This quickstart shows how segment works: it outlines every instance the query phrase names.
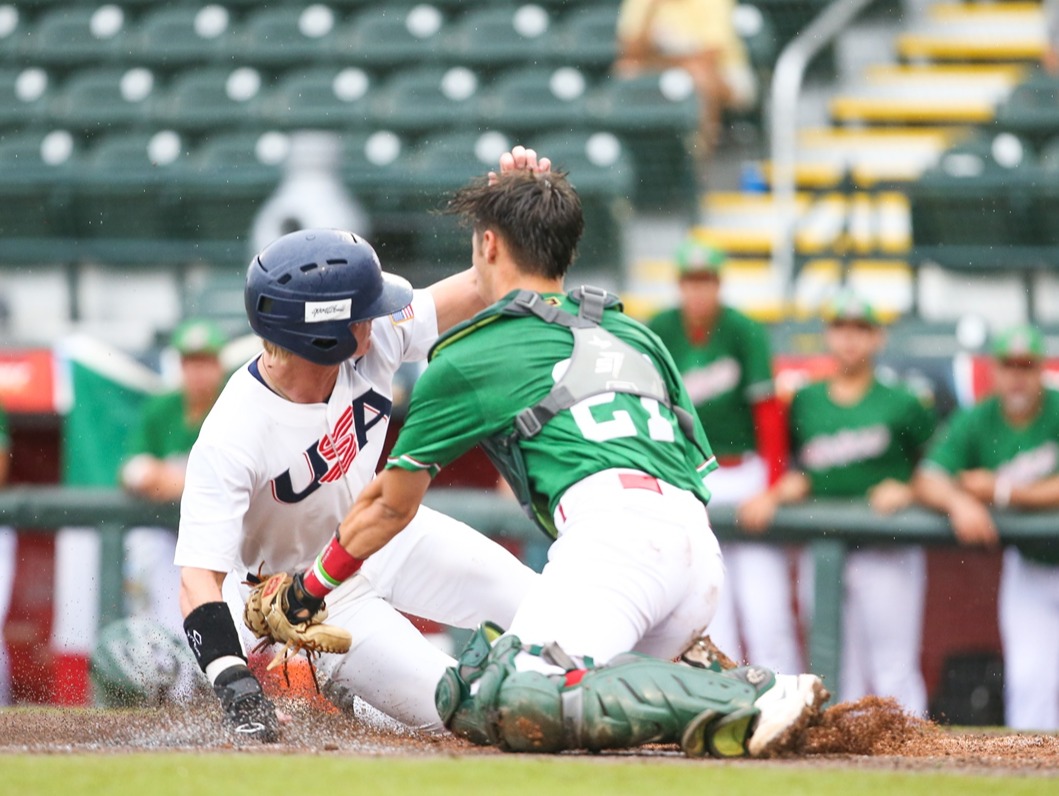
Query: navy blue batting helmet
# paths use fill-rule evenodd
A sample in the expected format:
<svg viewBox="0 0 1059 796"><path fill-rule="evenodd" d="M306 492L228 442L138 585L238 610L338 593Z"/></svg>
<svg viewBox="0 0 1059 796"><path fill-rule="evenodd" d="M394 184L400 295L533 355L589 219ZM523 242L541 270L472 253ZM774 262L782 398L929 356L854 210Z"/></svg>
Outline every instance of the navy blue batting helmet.
<svg viewBox="0 0 1059 796"><path fill-rule="evenodd" d="M383 272L376 252L364 239L350 232L326 229L309 229L288 233L265 247L249 264L244 294L246 311L252 329L260 337L309 361L323 365L339 364L356 352L356 341L350 329L351 324L393 313L407 306L412 301L412 288L404 278Z"/></svg>

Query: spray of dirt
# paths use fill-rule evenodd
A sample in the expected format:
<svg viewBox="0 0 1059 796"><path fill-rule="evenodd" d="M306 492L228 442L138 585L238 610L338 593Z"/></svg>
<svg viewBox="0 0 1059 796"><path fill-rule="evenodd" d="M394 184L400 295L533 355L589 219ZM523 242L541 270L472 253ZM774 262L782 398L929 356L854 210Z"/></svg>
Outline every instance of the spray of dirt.
<svg viewBox="0 0 1059 796"><path fill-rule="evenodd" d="M803 755L826 754L849 755L885 755L908 754L912 749L936 746L942 734L936 725L906 713L894 699L870 696L854 701L840 703L825 710L819 723L806 730L795 752Z"/></svg>

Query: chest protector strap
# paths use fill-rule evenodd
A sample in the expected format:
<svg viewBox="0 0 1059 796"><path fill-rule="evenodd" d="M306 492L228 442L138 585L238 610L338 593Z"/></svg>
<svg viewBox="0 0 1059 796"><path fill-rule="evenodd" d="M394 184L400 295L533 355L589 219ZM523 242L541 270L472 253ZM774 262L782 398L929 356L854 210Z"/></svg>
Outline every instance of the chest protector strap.
<svg viewBox="0 0 1059 796"><path fill-rule="evenodd" d="M580 304L577 317L542 300L538 293L521 290L501 312L511 315L532 314L545 321L569 328L574 338L573 352L567 369L548 395L535 405L520 412L515 419L516 434L522 439L532 438L557 414L587 398L607 392L620 392L655 399L675 412L684 435L694 440L693 420L690 414L672 404L662 378L652 363L645 355L600 326L605 308L616 301L605 290L591 286L584 286L572 291L571 297Z"/></svg>

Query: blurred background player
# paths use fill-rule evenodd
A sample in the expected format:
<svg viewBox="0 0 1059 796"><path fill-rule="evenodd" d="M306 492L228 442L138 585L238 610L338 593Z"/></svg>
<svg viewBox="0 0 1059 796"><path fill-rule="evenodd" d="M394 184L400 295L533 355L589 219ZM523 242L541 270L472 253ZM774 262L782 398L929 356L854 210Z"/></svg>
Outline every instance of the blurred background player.
<svg viewBox="0 0 1059 796"><path fill-rule="evenodd" d="M761 495L741 506L740 519L748 528L765 529L780 504L800 501L810 496L867 498L872 510L885 515L909 506L913 497L909 482L923 448L936 427L933 410L907 388L882 379L876 371L876 358L886 341L875 309L854 294L843 291L825 308L826 346L837 367L833 377L801 388L794 396L789 411L790 439L797 466ZM927 705L920 660L926 579L925 551L918 545L850 549L845 562L840 698L849 701L870 694L895 697L907 711L924 716ZM803 586L811 584L811 573L803 570Z"/></svg>
<svg viewBox="0 0 1059 796"><path fill-rule="evenodd" d="M1044 387L1045 344L1041 333L1033 326L1018 326L999 335L993 347L993 395L953 415L943 432L931 446L916 474L915 487L919 501L948 515L957 539L964 544L997 545L997 529L988 509L1051 510L1059 509L1059 391ZM1054 543L1036 546L1009 547L1004 551L998 597L999 623L1004 659L1005 724L1016 729L1059 730L1059 557Z"/></svg>
<svg viewBox="0 0 1059 796"><path fill-rule="evenodd" d="M696 237L689 237L676 252L681 306L659 313L647 325L660 337L674 359L720 466L705 479L713 504L738 504L760 493L779 478L786 466L787 436L780 402L775 396L769 340L766 328L721 301L721 276L726 258L724 251ZM709 628L709 636L726 654L784 672L801 671L792 601L789 557L785 548L751 542L724 542L722 548L727 575L718 610Z"/></svg>
<svg viewBox="0 0 1059 796"><path fill-rule="evenodd" d="M733 26L732 17L735 5L732 0L622 0L617 27L618 58L615 64L616 75L630 77L646 72L682 68L690 75L700 100L701 116L697 153L702 163L721 138L721 120L725 108L744 109L753 105L757 91L756 80L750 67L744 43Z"/></svg>
<svg viewBox="0 0 1059 796"><path fill-rule="evenodd" d="M223 385L225 373L220 357L227 338L215 323L206 319L188 319L173 332L170 343L180 356L181 384L179 389L148 399L130 437L126 460L120 471L120 482L127 491L149 500L161 502L179 501L184 488L187 459L205 418L215 402ZM175 529L142 527L131 529L126 536L126 572L127 612L133 616L150 617L172 632L183 635L179 601L179 572L173 564L176 541Z"/></svg>
<svg viewBox="0 0 1059 796"><path fill-rule="evenodd" d="M14 584L17 549L17 537L14 529L0 525L0 706L11 705L11 676L8 650L3 631L10 605ZM0 488L6 487L10 466L10 441L6 412L0 406Z"/></svg>

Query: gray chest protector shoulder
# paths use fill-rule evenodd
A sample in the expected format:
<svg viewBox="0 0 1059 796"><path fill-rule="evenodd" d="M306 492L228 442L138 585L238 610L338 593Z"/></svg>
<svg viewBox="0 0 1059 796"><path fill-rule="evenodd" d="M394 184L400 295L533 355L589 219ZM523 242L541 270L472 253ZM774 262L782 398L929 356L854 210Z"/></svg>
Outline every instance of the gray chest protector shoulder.
<svg viewBox="0 0 1059 796"><path fill-rule="evenodd" d="M675 413L682 430L689 439L694 440L694 421L690 413L672 404L663 379L651 361L641 352L600 326L605 308L617 303L617 299L600 288L584 286L571 292L570 297L580 305L576 316L542 299L538 293L521 290L499 313L512 316L534 315L542 320L569 328L575 341L567 369L549 393L538 403L521 411L516 417L514 431L496 435L481 442L483 449L512 488L524 510L553 539L557 534L548 509L548 496L535 494L531 488L519 444L521 440L532 438L557 414L587 398L607 392L620 392L657 400Z"/></svg>

